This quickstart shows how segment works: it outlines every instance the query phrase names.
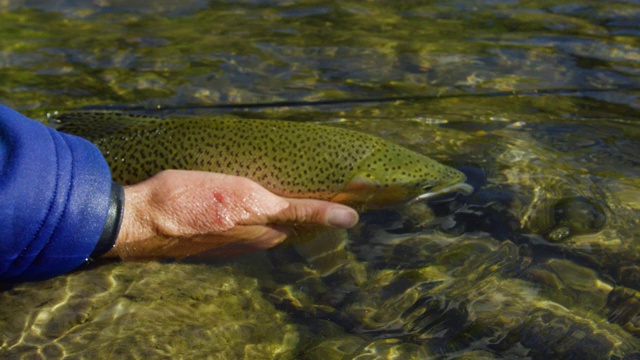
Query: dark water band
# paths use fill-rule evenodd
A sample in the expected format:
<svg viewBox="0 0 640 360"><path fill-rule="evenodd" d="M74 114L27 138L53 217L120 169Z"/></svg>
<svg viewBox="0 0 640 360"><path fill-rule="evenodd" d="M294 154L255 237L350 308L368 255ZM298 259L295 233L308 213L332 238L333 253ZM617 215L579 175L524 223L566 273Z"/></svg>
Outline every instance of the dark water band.
<svg viewBox="0 0 640 360"><path fill-rule="evenodd" d="M90 256L91 259L95 259L103 255L113 248L119 233L124 212L125 195L123 186L115 182L112 182L110 197L110 203L106 222L99 240Z"/></svg>

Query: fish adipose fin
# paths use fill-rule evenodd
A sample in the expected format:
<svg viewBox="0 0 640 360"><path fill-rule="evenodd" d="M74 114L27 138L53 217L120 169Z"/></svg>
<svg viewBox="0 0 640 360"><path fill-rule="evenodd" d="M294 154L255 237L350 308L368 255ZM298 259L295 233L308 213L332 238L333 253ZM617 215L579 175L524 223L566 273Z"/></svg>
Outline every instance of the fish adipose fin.
<svg viewBox="0 0 640 360"><path fill-rule="evenodd" d="M127 114L115 112L103 111L78 111L58 115L50 120L49 125L57 130L85 138L91 141L95 141L105 136L112 136L121 133L129 133L133 131L147 129L152 129L165 120L161 118L135 114Z"/></svg>

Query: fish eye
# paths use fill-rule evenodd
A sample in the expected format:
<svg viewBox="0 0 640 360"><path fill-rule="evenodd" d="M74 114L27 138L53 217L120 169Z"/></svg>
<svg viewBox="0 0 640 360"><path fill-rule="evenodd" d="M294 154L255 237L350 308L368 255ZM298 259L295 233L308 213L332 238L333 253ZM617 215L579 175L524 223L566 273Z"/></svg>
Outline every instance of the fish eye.
<svg viewBox="0 0 640 360"><path fill-rule="evenodd" d="M433 190L436 185L440 182L436 181L426 181L426 182L422 184L422 190L426 192Z"/></svg>

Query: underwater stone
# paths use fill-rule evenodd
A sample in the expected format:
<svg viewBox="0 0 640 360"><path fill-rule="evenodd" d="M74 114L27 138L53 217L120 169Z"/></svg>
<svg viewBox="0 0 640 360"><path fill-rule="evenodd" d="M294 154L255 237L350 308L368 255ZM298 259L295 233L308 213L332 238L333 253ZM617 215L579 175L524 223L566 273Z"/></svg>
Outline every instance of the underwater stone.
<svg viewBox="0 0 640 360"><path fill-rule="evenodd" d="M555 224L554 228L546 235L548 239L555 242L560 242L571 236L597 232L603 228L606 222L606 215L601 206L591 199L584 197L579 196L575 197L565 198L556 203L553 208Z"/></svg>

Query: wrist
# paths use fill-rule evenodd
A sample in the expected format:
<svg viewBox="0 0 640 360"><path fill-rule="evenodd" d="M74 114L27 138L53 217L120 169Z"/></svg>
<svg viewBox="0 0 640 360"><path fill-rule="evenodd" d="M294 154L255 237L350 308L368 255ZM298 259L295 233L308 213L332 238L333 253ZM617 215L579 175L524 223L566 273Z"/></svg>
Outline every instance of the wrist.
<svg viewBox="0 0 640 360"><path fill-rule="evenodd" d="M103 256L108 257L118 257L122 259L133 258L139 257L144 251L144 246L145 240L153 236L153 231L152 220L150 215L153 211L149 206L149 194L143 183L125 187L125 202L123 216L120 231L113 247Z"/></svg>

